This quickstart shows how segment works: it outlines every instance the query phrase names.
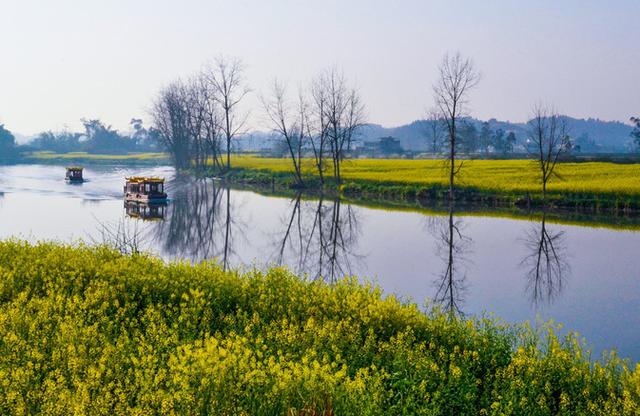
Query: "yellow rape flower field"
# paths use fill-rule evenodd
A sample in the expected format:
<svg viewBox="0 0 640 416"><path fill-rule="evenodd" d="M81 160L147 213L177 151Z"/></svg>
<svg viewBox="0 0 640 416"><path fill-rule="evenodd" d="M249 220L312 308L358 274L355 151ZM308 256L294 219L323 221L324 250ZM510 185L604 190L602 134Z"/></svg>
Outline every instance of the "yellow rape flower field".
<svg viewBox="0 0 640 416"><path fill-rule="evenodd" d="M551 327L533 329L526 326L508 326L491 319L459 319L431 310L425 312L350 278L332 285L298 278L283 268L264 272L225 272L216 264L167 263L145 255L126 256L108 248L0 241L0 414L15 415L205 415L637 415L640 410L640 367L632 367L611 353L596 361L572 334L559 338Z"/></svg>
<svg viewBox="0 0 640 416"><path fill-rule="evenodd" d="M640 195L640 164L620 164L605 162L584 162L582 163L559 163L556 168L558 176L551 179L548 185L549 192L560 192L636 196ZM441 160L355 159L343 161L342 173L344 180L368 181L380 183L422 185L448 185L448 179L445 162ZM457 180L457 185L483 191L508 193L515 192L539 192L541 188L537 164L531 160L465 160ZM292 172L291 161L284 158L262 158L250 156L237 156L232 161L234 167L252 169L261 169L277 172ZM304 169L307 174L314 174L313 160L305 159Z"/></svg>

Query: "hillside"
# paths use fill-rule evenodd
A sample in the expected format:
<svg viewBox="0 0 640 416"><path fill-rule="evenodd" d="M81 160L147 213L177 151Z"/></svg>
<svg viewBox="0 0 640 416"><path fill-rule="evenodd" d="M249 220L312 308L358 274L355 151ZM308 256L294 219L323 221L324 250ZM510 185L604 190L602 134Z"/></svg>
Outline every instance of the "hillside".
<svg viewBox="0 0 640 416"><path fill-rule="evenodd" d="M570 117L565 117L571 137L575 140L579 139L584 151L610 153L627 152L631 141L630 134L632 130L632 126L616 121L604 121L596 119L578 119ZM369 124L361 133L361 141L372 141L381 137L390 136L400 139L401 144L406 150L421 151L427 150L427 144L424 133L428 126L427 121L417 120L411 123L395 127L385 127L375 124ZM503 129L506 133L513 131L521 144L526 139L527 133L527 124L491 119L487 121L492 130ZM472 118L467 121L474 125L479 132L484 121ZM586 149L584 143L591 143Z"/></svg>

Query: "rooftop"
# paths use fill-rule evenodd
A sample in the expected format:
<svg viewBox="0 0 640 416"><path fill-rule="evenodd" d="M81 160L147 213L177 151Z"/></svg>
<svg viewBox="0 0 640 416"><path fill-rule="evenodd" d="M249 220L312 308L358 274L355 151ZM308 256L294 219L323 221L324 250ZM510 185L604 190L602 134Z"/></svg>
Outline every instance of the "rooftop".
<svg viewBox="0 0 640 416"><path fill-rule="evenodd" d="M144 177L137 176L133 177L127 177L126 180L129 183L164 183L164 178L154 177Z"/></svg>

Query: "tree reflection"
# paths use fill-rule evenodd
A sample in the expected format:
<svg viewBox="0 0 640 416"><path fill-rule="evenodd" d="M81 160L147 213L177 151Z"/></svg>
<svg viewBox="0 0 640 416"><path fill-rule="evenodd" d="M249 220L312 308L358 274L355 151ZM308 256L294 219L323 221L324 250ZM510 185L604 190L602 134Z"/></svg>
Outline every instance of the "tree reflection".
<svg viewBox="0 0 640 416"><path fill-rule="evenodd" d="M564 231L555 231L549 228L546 222L546 212L543 211L542 218L539 226L534 225L526 232L524 240L528 254L521 260L521 265L526 271L527 286L526 291L531 301L535 305L546 302L551 303L562 292L564 285L564 280L570 272L570 265L567 259L567 252Z"/></svg>
<svg viewBox="0 0 640 416"><path fill-rule="evenodd" d="M328 201L321 197L316 201L303 202L299 194L291 201L291 208L287 216L282 219L282 232L275 235L273 245L278 248L272 257L277 265L288 264L296 273L310 276L314 279L324 279L332 283L344 276L351 275L354 262L360 261L362 257L354 251L360 231L357 213L353 206L344 203L338 198Z"/></svg>
<svg viewBox="0 0 640 416"><path fill-rule="evenodd" d="M455 218L453 205L450 201L447 217L434 218L430 225L432 233L436 238L436 255L443 260L444 265L435 282L436 291L433 300L452 317L463 315L462 306L466 289L466 279L467 257L472 240L463 234L464 224L460 218Z"/></svg>
<svg viewBox="0 0 640 416"><path fill-rule="evenodd" d="M164 251L172 257L188 258L194 261L217 258L225 270L229 269L231 257L235 255L234 244L235 231L243 226L234 221L233 213L234 207L232 203L230 189L219 185L216 181L207 179L195 180L182 179L174 183L173 200L169 207L170 213L167 220L157 226L156 230L156 240L160 241Z"/></svg>

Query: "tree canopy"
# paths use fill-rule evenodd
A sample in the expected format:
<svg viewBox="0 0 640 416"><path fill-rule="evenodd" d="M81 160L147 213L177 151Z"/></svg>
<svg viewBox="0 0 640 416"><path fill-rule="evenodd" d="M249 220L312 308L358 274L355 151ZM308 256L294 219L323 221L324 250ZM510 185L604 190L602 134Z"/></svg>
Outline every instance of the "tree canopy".
<svg viewBox="0 0 640 416"><path fill-rule="evenodd" d="M13 134L9 130L5 128L4 124L0 124L0 157L4 157L11 156L15 150L15 138Z"/></svg>

